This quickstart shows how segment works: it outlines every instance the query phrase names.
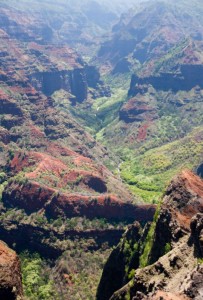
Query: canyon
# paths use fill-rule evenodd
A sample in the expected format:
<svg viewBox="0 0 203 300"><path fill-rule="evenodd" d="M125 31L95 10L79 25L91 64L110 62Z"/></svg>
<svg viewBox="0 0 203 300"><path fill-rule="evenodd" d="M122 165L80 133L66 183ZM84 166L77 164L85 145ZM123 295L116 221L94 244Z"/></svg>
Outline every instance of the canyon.
<svg viewBox="0 0 203 300"><path fill-rule="evenodd" d="M0 167L0 238L19 254L19 258L3 242L0 246L11 259L7 268L9 273L15 265L15 275L11 281L4 282L0 277L0 296L8 292L8 299L20 299L24 296L30 300L50 298L54 300L65 299L83 300L128 299L191 299L201 297L202 255L202 180L191 172L192 170L202 177L203 132L202 127L203 79L202 36L203 32L202 3L198 0L192 5L186 0L168 2L126 1L86 1L70 0L28 1L2 0L0 7ZM185 278L175 290L174 286L181 276ZM181 251L187 258L184 266L181 256ZM20 273L20 259L22 267L22 281Z"/></svg>
<svg viewBox="0 0 203 300"><path fill-rule="evenodd" d="M105 266L97 293L97 299L139 299L201 299L202 295L202 266L201 262L202 256L202 224L203 201L202 197L203 187L203 181L192 173L188 171L184 171L173 179L166 191L160 208L151 226L146 226L142 233L139 223L135 223L127 230L118 246L111 254Z"/></svg>

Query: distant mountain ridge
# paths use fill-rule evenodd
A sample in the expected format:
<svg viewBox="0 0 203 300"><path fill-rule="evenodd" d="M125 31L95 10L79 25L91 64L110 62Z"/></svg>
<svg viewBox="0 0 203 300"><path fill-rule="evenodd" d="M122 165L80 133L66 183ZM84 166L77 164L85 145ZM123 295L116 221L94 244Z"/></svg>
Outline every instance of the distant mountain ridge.
<svg viewBox="0 0 203 300"><path fill-rule="evenodd" d="M99 276L110 249L118 243L127 225L135 221L141 222L141 226L131 226L132 231L127 232L115 252L121 259L120 283L127 282L131 265L125 268L131 254L138 246L137 239L145 239L146 235L141 236L142 227L153 218L166 184L176 174L185 167L197 170L198 174L202 174L203 132L202 128L203 94L203 46L202 37L203 31L202 4L199 0L192 3L185 1L122 1L94 1L64 0L30 1L2 0L0 6L0 154L0 237L21 254L25 294L28 299L52 300L69 299L79 300L94 299ZM193 175L187 173L183 176L188 183L181 191L188 195L188 185L195 192ZM196 211L199 200L187 208ZM31 274L35 274L38 279L33 283ZM45 258L34 255L35 250ZM168 243L159 250L168 249ZM133 231L136 236L129 242ZM111 293L123 286L119 284ZM135 250L135 257L140 256Z"/></svg>
<svg viewBox="0 0 203 300"><path fill-rule="evenodd" d="M194 138L194 148L196 144L196 153L191 155L182 150L183 140L191 139L189 143L193 144L193 133L201 137L203 92L203 58L202 54L203 46L203 20L202 15L203 7L201 1L196 1L194 6L188 1L173 1L169 3L165 1L153 1L142 3L121 17L120 21L114 26L108 41L104 42L99 51L97 60L101 65L102 72L111 73L111 76L125 78L131 74L131 80L128 93L114 113L115 117L98 135L100 141L107 144L113 151L119 139L121 144L115 149L125 160L122 174L124 179L133 185L131 189L147 197L147 193L137 186L145 186L145 180L153 183L153 191L157 189L160 182L165 178L162 188L169 178L184 167L195 167L201 162L202 148L202 137L196 143ZM175 157L171 157L167 150L158 159L158 153L162 153L162 147L169 150L173 143L177 143L180 150L178 162ZM144 169L148 169L147 164L151 166L149 172ZM134 179L137 175L138 181Z"/></svg>

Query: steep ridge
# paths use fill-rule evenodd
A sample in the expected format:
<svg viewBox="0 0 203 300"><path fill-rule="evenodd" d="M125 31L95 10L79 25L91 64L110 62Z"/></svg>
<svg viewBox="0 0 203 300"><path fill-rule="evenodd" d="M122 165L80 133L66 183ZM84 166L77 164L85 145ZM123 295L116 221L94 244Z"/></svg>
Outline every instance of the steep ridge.
<svg viewBox="0 0 203 300"><path fill-rule="evenodd" d="M111 69L116 73L129 71L131 67L137 67L151 60L154 61L161 57L186 38L192 38L192 40L201 41L202 37L202 5L199 0L195 1L195 5L191 5L189 2L182 0L177 3L176 1L172 1L169 3L163 0L158 2L156 1L143 1L136 3L132 9L122 15L119 22L112 28L112 33L109 37L109 40L104 42L98 53L98 58L104 62L111 65Z"/></svg>
<svg viewBox="0 0 203 300"><path fill-rule="evenodd" d="M98 140L109 146L111 150L122 157L125 162L121 166L121 177L131 185L131 189L145 199L150 200L149 192L151 191L151 198L157 198L156 192L161 192L163 188L175 174L185 167L196 169L201 160L202 152L202 144L199 148L199 140L194 154L190 158L190 154L185 155L184 140L188 140L188 144L193 144L194 135L202 136L202 108L203 83L202 52L203 46L202 42L203 20L199 13L203 10L201 1L196 1L193 7L186 1L179 1L178 3L162 1L158 2L153 2L139 4L127 14L123 15L119 23L114 27L110 40L104 43L99 52L99 56L102 71L106 70L102 63L107 63L106 73L110 72L115 77L125 79L132 73L128 94L119 102L114 112L114 118L97 134ZM170 148L176 141L180 150L174 158L170 155ZM117 139L121 142L117 148ZM168 151L161 152L164 147ZM117 65L121 65L120 72ZM101 112L97 112L100 118ZM147 170L149 164L152 167ZM106 105L108 110L108 99ZM151 183L146 186L146 182ZM121 73L125 70L125 74Z"/></svg>
<svg viewBox="0 0 203 300"><path fill-rule="evenodd" d="M98 249L105 242L112 246L119 240L123 231L123 225L119 226L113 226L110 224L126 222L129 223L135 220L146 222L152 220L155 209L155 205L135 205L129 200L131 196L122 185L116 177L114 177L108 169L100 165L99 167L90 159L65 148L51 148L51 145L46 153L35 152L19 152L11 161L7 168L10 178L8 183L4 182L4 189L2 193L2 197L1 218L2 222L0 228L2 238L10 245L14 243L18 249L25 249L27 247L33 251L35 250L48 257L57 257L63 253L69 245L65 241L68 239L74 240L78 238L96 241L95 246L90 245L90 249ZM46 154L54 150L58 154L57 158ZM104 219L106 223L105 228L100 228L99 224ZM83 220L90 225L81 226L76 227ZM63 152L63 156L59 159L59 150ZM98 220L98 225L93 225L95 219ZM63 247L58 241L64 241ZM75 223L76 229L70 224ZM53 235L56 239L53 243Z"/></svg>
<svg viewBox="0 0 203 300"><path fill-rule="evenodd" d="M203 182L200 178L189 171L184 171L174 178L167 189L160 208L151 226L146 228L141 236L139 224L136 224L127 231L122 240L110 256L104 269L98 290L97 299L185 299L201 299L202 295L202 259L203 255L202 248L203 208ZM125 285L119 291L114 290L119 286ZM112 279L117 284L111 286ZM105 291L104 296L102 296L102 291ZM123 270L123 263L125 267Z"/></svg>
<svg viewBox="0 0 203 300"><path fill-rule="evenodd" d="M0 270L0 295L1 299L8 300L21 300L23 299L22 278L20 266L20 261L15 252L9 248L8 247L4 242L0 241L0 265L1 263Z"/></svg>
<svg viewBox="0 0 203 300"><path fill-rule="evenodd" d="M124 5L121 0L121 6L117 0L116 5L110 4L106 1L88 0L81 1L77 0L71 0L67 1L61 0L56 1L50 0L42 3L40 0L33 0L32 3L25 1L23 3L18 3L14 0L8 0L10 1L1 0L1 6L5 12L1 16L1 27L5 28L7 26L9 33L12 37L17 37L23 41L25 40L30 41L37 39L40 44L49 43L56 44L67 44L75 48L79 48L81 52L88 59L92 57L99 46L102 34L106 34L113 24L118 20L120 13L127 10L130 6L130 1ZM21 26L19 26L19 21L21 22Z"/></svg>
<svg viewBox="0 0 203 300"><path fill-rule="evenodd" d="M21 255L24 287L26 299L76 299L77 294L85 291L84 297L94 294L102 266L110 248L118 243L126 224L136 219L145 221L152 220L155 209L154 205L137 205L141 201L135 198L118 176L109 170L107 166L115 170L120 161L93 138L74 118L72 112L78 110L78 105L90 106L100 96L110 96L110 91L101 80L99 71L94 67L84 62L81 56L65 42L71 37L78 40L77 31L73 36L70 30L64 38L60 37L70 22L74 23L78 17L77 12L64 17L65 9L56 8L53 2L44 2L39 10L36 6L39 1L26 1L24 6L11 0L0 4L1 69L0 74L0 196L1 200L0 211L0 237ZM81 256L88 261L88 265L81 271ZM55 21L61 17L64 23L57 30ZM81 43L88 44L88 36ZM36 251L42 258L36 259ZM29 9L25 9L28 3ZM60 13L56 17L58 9ZM53 20L49 19L53 14ZM69 265L66 269L67 261Z"/></svg>
<svg viewBox="0 0 203 300"><path fill-rule="evenodd" d="M141 197L133 196L142 188L147 195L146 201L156 203L165 183L179 167L183 169L183 162L190 167L195 167L200 175L203 144L202 117L202 22L200 5L200 17L194 18L195 9L188 7L179 15L182 6L174 7L166 3L152 4L148 11L144 3L135 11L123 16L113 30L113 40L104 44L99 53L99 59L102 63L101 72L111 70L115 81L118 73L135 72L132 77L128 96L124 101L122 92L119 100L110 98L111 92L102 80L98 69L84 61L80 54L90 61L101 39L101 33L106 31L116 19L116 13L95 1L71 1L59 0L57 5L53 0L41 2L37 0L18 3L14 0L2 1L0 8L1 67L0 76L0 195L0 237L22 254L24 272L26 263L35 261L35 251L50 261L37 262L38 283L32 287L25 284L25 296L39 299L93 299L101 268L112 246L117 244L127 225L135 221L141 222L141 227L137 222L127 231L107 262L98 292L100 299L114 297L144 299L143 291L147 290L149 297L190 297L201 293L201 268L191 269L196 263L193 250L200 261L202 248L201 238L202 224L202 200L202 182L186 171L168 188L165 198L168 206L163 204L158 219L158 211L154 216L156 205L142 203ZM96 130L110 124L97 134L114 151L125 159L124 163L100 144L79 124L85 116L87 121L83 122L90 132L96 134ZM186 275L185 269L179 274L182 264L180 252L187 257L185 264L191 274L181 285L181 296L175 286L176 280ZM135 276L135 286L139 271L144 272L143 281L138 279L140 288L139 292L130 279ZM171 263L159 261L165 253L174 249L175 257L166 257ZM104 123L101 115L107 111L107 117ZM167 276L170 272L175 279L170 281ZM29 274L24 274L24 284L29 278ZM157 279L164 269L164 278ZM152 225L143 226L154 218ZM185 244L190 238L190 250ZM148 269L136 269L151 264ZM106 108L101 112L99 102ZM117 81L125 79L125 73ZM130 190L122 180L130 184ZM180 204L183 196L186 204ZM81 49L79 54L72 48ZM179 29L185 23L183 31ZM26 257L28 248L30 257ZM122 290L112 294L124 286Z"/></svg>
<svg viewBox="0 0 203 300"><path fill-rule="evenodd" d="M93 67L89 68L82 60L78 54L67 46L40 45L37 35L32 36L33 43L25 40L23 45L14 31L17 30L17 25L13 28L12 32L17 38L11 38L9 28L11 23L9 20L7 28L5 23L4 25L8 33L1 29L2 46L3 54L1 58L2 63L1 76L1 123L2 139L11 146L12 142L16 144L13 148L17 150L19 146L23 148L33 148L44 149L50 147L51 151L57 153L63 152L71 153L67 146L80 153L95 159L100 159L108 155L105 149L99 146L90 135L86 133L78 123L76 123L68 112L65 113L57 107L54 98L49 97L55 92L65 93L67 103L75 103L78 101L86 101L88 92L88 83L91 87L99 82L99 74ZM61 146L52 144L51 145L50 140L64 139ZM21 19L17 17L19 27L25 26ZM2 7L2 14L9 14L9 10L5 12ZM88 72L92 73L88 80ZM96 147L98 151L91 151ZM14 11L11 15L16 15Z"/></svg>
<svg viewBox="0 0 203 300"><path fill-rule="evenodd" d="M47 7L47 18L45 13L46 1L40 11L31 7L38 2L33 1L29 10L19 4L15 8L12 0L0 6L1 23L0 36L1 40L0 105L0 194L1 201L0 210L0 236L11 247L20 253L23 267L23 279L25 294L28 299L77 299L76 294L86 291L84 297L94 294L103 263L111 247L118 243L126 225L136 220L146 222L153 219L156 205L143 205L129 190L119 177L110 170L116 168L120 161L105 148L99 144L74 118L72 112L78 110L79 105L89 106L100 96L110 96L110 91L101 80L99 71L94 67L84 62L80 55L67 44L59 42L60 38L49 19L50 7ZM81 256L90 263L88 267L81 271ZM42 258L36 259L36 251ZM70 266L66 268L67 260ZM32 274L36 275L32 281Z"/></svg>

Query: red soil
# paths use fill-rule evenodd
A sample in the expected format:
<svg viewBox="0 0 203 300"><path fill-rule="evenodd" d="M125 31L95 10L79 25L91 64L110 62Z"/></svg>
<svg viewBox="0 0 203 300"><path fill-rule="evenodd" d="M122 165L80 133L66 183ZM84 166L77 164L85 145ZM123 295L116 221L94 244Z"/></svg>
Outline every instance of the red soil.
<svg viewBox="0 0 203 300"><path fill-rule="evenodd" d="M1 241L0 242L0 283L1 295L3 296L2 300L5 299L22 299L22 294L23 294L21 278L20 262L19 259L14 251L9 248L6 244ZM11 293L12 290L12 295Z"/></svg>
<svg viewBox="0 0 203 300"><path fill-rule="evenodd" d="M203 198L203 180L198 176L197 176L192 172L188 170L186 170L182 172L181 176L185 182L186 187L192 192L193 192L198 196L201 198Z"/></svg>
<svg viewBox="0 0 203 300"><path fill-rule="evenodd" d="M170 199L167 205L167 207L169 206L171 211L173 215L174 220L178 220L181 227L187 230L190 230L190 223L193 216L199 212L203 212L203 180L198 176L188 170L184 170L181 174L174 179L169 187L169 194Z"/></svg>
<svg viewBox="0 0 203 300"><path fill-rule="evenodd" d="M60 176L61 172L65 171L68 167L61 161L60 160L50 156L43 153L35 152L29 152L28 154L24 154L16 155L12 161L11 162L11 168L16 171L14 172L19 172L23 170L25 167L29 167L35 165L36 167L34 171L32 172L26 173L26 177L34 179L34 178L39 177L37 176L46 172L50 172L56 175L56 176Z"/></svg>
<svg viewBox="0 0 203 300"><path fill-rule="evenodd" d="M8 99L8 95L0 88L0 100Z"/></svg>
<svg viewBox="0 0 203 300"><path fill-rule="evenodd" d="M144 123L146 124L142 124L139 128L138 130L137 141L142 141L146 140L148 129L150 125L149 123Z"/></svg>
<svg viewBox="0 0 203 300"><path fill-rule="evenodd" d="M42 209L49 214L52 218L56 218L60 216L68 217L81 216L86 216L92 218L97 217L101 217L109 219L115 218L120 219L124 219L129 218L142 221L147 221L152 220L155 210L155 206L151 205L146 205L138 206L120 201L115 195L107 194L87 196L79 194L74 194L62 193L57 190L39 184L35 182L29 182L25 184L21 184L17 182L10 182L3 193L3 202L12 206L25 209L28 212L34 212Z"/></svg>
<svg viewBox="0 0 203 300"><path fill-rule="evenodd" d="M72 168L74 165L74 156L72 162L71 168L60 159L54 157L44 153L34 152L28 152L26 153L20 153L16 154L10 164L11 169L13 174L16 174L21 171L24 171L25 177L32 180L36 180L45 182L49 186L55 186L59 188L67 189L68 184L71 189L74 186L79 186L82 190L90 192L98 192L102 193L107 191L105 180L101 174L97 170L96 166L92 165L92 170L90 171L85 170L81 169L77 169L77 164L73 170ZM32 167L32 171L25 169ZM92 160L87 159L88 162ZM83 161L86 161L85 157Z"/></svg>
<svg viewBox="0 0 203 300"><path fill-rule="evenodd" d="M159 299L166 300L188 300L191 298L189 298L184 295L179 294L175 294L168 292L161 291L157 291L155 295L151 297L147 300L161 300Z"/></svg>

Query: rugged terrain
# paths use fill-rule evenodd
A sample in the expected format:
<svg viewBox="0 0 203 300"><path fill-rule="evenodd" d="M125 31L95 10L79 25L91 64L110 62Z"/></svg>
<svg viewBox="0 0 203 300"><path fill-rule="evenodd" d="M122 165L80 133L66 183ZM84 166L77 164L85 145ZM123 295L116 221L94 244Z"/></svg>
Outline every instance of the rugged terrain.
<svg viewBox="0 0 203 300"><path fill-rule="evenodd" d="M5 243L1 241L0 244L0 295L1 299L8 300L17 300L17 299L21 300L23 299L22 278L21 274L20 261L15 252L9 248L8 247Z"/></svg>
<svg viewBox="0 0 203 300"><path fill-rule="evenodd" d="M202 267L203 249L202 239L203 217L203 181L199 177L188 171L183 171L180 175L175 177L167 189L161 205L156 214L152 224L146 226L143 232L137 222L129 228L116 248L111 254L105 266L98 290L97 299L185 299L202 299L202 281L203 271Z"/></svg>
<svg viewBox="0 0 203 300"><path fill-rule="evenodd" d="M172 177L185 167L196 170L202 176L203 131L202 126L202 99L203 93L202 70L202 36L203 26L201 1L197 0L194 5L182 0L177 3L139 1L127 12L133 1L80 1L64 0L30 1L2 0L0 6L0 157L0 237L20 254L25 295L29 300L44 299L95 299L96 289L103 266L111 250L119 241L127 225L136 222L126 234L112 254L114 267L120 260L120 269L116 268L118 277L113 283L111 289L105 288L109 297L133 277L134 269L154 262L164 253L153 253L146 257L147 247L152 246L150 235L158 223L154 222L143 229L146 223L156 220L158 213L154 214L166 184ZM184 172L179 189L187 190L193 175ZM188 236L184 231L183 240L179 240L181 250L191 256L183 246ZM172 248L173 241L164 241L159 250ZM198 201L189 208L191 215L199 211ZM191 189L200 194L193 187L198 182L196 177Z"/></svg>
<svg viewBox="0 0 203 300"><path fill-rule="evenodd" d="M63 38L56 24L58 16L49 21L54 9L60 13L61 19L70 17L61 8L51 7L51 3L42 5L40 9L36 8L37 1L33 1L29 11L26 2L24 7L20 3L15 7L14 0L6 3L2 2L0 6L1 69L0 74L0 165L1 219L0 234L2 239L21 254L23 269L23 282L25 289L25 296L29 299L61 299L68 294L70 299L93 299L103 263L111 247L118 242L124 230L125 225L137 220L145 222L152 220L156 207L152 205L141 205L141 200L133 196L126 185L111 169L116 169L121 160L111 154L106 147L101 146L75 119L72 112L77 111L78 105L91 106L97 97L110 97L111 93L109 87L101 80L99 70L83 60L82 56L70 46L77 41L70 41L69 32ZM84 262L89 260L89 267L80 273L81 254ZM77 22L73 13L72 22ZM82 41L80 36L80 42L86 44L88 40ZM39 253L43 258L36 256L35 252ZM70 262L66 268L66 261ZM81 295L86 288L85 294Z"/></svg>
<svg viewBox="0 0 203 300"><path fill-rule="evenodd" d="M191 6L189 1L161 2L152 1L149 3L145 3L135 6L135 9L123 15L120 20L113 28L108 41L104 42L98 53L98 60L101 65L101 72L111 74L114 79L113 84L117 84L117 95L110 101L106 99L105 105L100 101L96 107L98 118L102 119L104 126L97 134L98 141L102 142L123 158L125 162L121 167L121 177L130 184L132 191L148 201L157 198L160 192L173 176L185 167L194 168L201 162L202 150L202 101L203 89L202 76L203 72L202 63L202 36L203 32L202 3L197 1ZM119 88L128 80L130 72L132 74L126 96L121 96ZM191 153L185 149L185 141L194 149ZM113 114L112 120L108 115L108 105ZM174 146L176 147L175 156L173 152ZM120 78L117 83L114 78ZM119 146L115 147L119 139Z"/></svg>

